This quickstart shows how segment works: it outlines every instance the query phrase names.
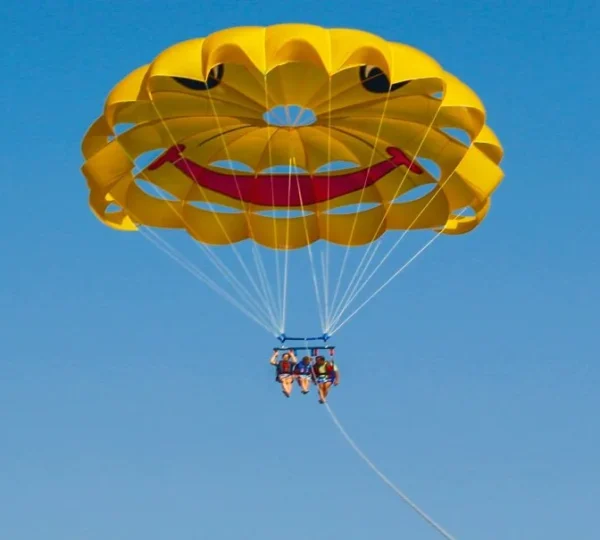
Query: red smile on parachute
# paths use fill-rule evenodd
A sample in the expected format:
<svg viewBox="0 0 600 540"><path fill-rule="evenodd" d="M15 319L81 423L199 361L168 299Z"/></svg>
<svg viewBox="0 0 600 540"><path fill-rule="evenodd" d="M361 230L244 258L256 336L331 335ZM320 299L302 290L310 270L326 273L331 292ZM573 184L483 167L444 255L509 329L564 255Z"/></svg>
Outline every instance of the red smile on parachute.
<svg viewBox="0 0 600 540"><path fill-rule="evenodd" d="M391 146L386 149L390 157L367 168L341 175L287 174L272 174L256 175L219 173L206 168L183 156L184 145L180 144L172 147L148 166L148 170L156 170L165 164L170 163L198 185L232 198L254 205L280 207L299 207L327 201L365 188L373 184L398 167L405 166L413 173L422 174L424 170L415 163L400 149Z"/></svg>

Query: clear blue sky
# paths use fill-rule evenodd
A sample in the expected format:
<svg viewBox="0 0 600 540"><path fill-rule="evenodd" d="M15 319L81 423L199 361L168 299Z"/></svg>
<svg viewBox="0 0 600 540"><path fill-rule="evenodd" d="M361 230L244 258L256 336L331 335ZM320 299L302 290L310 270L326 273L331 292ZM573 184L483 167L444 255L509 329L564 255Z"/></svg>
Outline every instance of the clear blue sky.
<svg viewBox="0 0 600 540"><path fill-rule="evenodd" d="M384 472L460 540L597 540L596 518L600 497L599 232L597 68L600 12L597 2L505 2L409 1L197 2L36 2L26 0L2 6L0 40L4 81L2 87L0 320L0 538L8 540L142 540L301 539L433 539L437 536L362 463L343 440L313 395L284 400L266 363L273 340L139 236L119 234L102 226L88 211L86 186L81 173L80 139L115 81L171 44L228 26L296 22L361 28L423 49L479 92L505 148L506 179L494 197L489 219L471 236L441 239L336 337L344 381L332 396L332 406L356 441ZM316 326L313 301L292 304L299 325Z"/></svg>

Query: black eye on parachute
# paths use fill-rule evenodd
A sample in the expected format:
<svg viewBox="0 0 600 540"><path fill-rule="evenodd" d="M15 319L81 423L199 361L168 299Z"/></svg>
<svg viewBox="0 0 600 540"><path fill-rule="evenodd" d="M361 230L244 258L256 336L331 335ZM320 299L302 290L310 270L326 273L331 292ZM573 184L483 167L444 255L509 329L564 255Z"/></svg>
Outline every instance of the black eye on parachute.
<svg viewBox="0 0 600 540"><path fill-rule="evenodd" d="M173 77L174 80L188 89L202 91L209 90L219 85L222 80L224 72L224 64L220 64L212 68L206 81L202 81L181 77Z"/></svg>
<svg viewBox="0 0 600 540"><path fill-rule="evenodd" d="M408 84L411 81L402 81L397 83L391 84L388 78L382 70L375 66L361 66L359 70L360 80L363 87L368 91L372 93L386 93L394 91Z"/></svg>

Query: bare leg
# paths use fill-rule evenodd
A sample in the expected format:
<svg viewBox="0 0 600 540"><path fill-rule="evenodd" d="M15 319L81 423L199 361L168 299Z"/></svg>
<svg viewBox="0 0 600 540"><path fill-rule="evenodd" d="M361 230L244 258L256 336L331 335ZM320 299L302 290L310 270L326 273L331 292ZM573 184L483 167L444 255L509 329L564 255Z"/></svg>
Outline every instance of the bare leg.
<svg viewBox="0 0 600 540"><path fill-rule="evenodd" d="M298 379L302 392L305 394L309 392L309 388L310 380L307 378L303 377Z"/></svg>
<svg viewBox="0 0 600 540"><path fill-rule="evenodd" d="M288 397L290 397L292 389L293 379L290 377L282 379L282 390L284 394Z"/></svg>
<svg viewBox="0 0 600 540"><path fill-rule="evenodd" d="M325 402L327 398L329 391L331 387L331 382L327 382L322 385L323 388L322 395L323 402Z"/></svg>
<svg viewBox="0 0 600 540"><path fill-rule="evenodd" d="M325 391L325 383L320 383L319 385L318 383L319 401L320 403L324 403L325 401L326 394Z"/></svg>

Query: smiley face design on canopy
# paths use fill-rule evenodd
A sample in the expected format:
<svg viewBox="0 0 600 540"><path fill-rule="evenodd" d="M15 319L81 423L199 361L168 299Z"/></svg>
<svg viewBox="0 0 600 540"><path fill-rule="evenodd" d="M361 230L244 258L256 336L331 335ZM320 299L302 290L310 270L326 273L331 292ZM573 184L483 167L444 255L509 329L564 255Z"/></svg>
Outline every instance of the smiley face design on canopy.
<svg viewBox="0 0 600 540"><path fill-rule="evenodd" d="M109 93L102 116L91 126L83 141L83 172L88 182L91 208L100 220L115 229L134 230L139 226L183 229L201 243L229 244L248 239L274 249L300 248L320 239L343 245L365 245L390 230L438 229L447 234L467 233L478 225L488 212L491 195L503 178L501 145L486 123L484 107L475 93L424 53L406 45L390 42L362 31L287 24L263 28L255 27L225 29L206 37L182 42L162 52L149 64L130 73ZM143 183L156 186L156 193L140 188ZM136 166L144 156L153 156L142 168Z"/></svg>

